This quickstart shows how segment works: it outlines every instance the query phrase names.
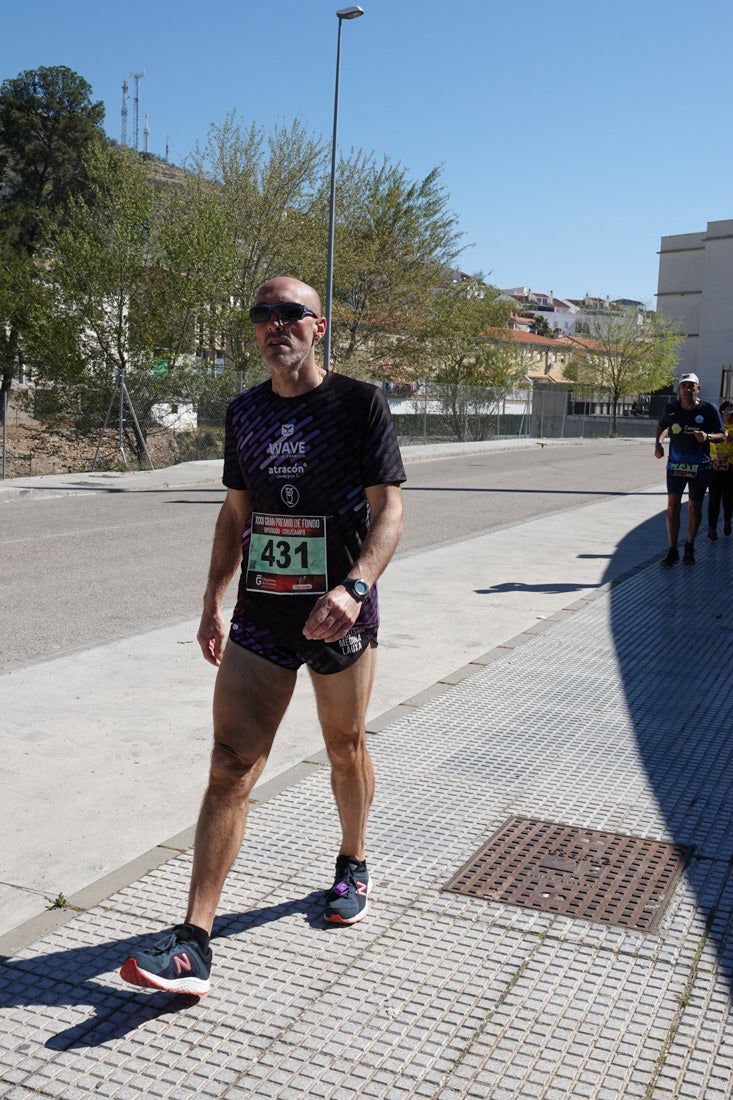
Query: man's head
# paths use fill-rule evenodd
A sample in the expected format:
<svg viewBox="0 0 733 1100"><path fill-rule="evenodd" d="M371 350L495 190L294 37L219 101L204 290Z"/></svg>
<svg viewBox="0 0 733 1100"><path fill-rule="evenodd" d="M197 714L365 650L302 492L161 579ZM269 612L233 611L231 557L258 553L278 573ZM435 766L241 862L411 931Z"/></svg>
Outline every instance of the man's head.
<svg viewBox="0 0 733 1100"><path fill-rule="evenodd" d="M326 332L326 319L321 316L321 304L318 294L313 288L297 279L286 277L278 277L270 280L261 286L256 294L250 317L254 324L257 343L264 360L272 371L293 374L303 367L312 368L316 366L315 347ZM256 306L273 307L268 310L257 310Z"/></svg>
<svg viewBox="0 0 733 1100"><path fill-rule="evenodd" d="M678 393L680 401L684 406L691 407L698 403L699 399L700 386L698 376L693 372L682 374L678 382Z"/></svg>

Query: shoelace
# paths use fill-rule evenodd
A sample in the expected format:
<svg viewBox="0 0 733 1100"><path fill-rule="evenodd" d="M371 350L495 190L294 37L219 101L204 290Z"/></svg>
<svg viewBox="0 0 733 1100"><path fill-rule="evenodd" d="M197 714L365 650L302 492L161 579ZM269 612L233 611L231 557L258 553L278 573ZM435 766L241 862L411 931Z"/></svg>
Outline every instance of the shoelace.
<svg viewBox="0 0 733 1100"><path fill-rule="evenodd" d="M341 870L338 880L334 882L329 895L337 897L342 897L352 889L356 891L356 881L354 875L353 863L346 863Z"/></svg>

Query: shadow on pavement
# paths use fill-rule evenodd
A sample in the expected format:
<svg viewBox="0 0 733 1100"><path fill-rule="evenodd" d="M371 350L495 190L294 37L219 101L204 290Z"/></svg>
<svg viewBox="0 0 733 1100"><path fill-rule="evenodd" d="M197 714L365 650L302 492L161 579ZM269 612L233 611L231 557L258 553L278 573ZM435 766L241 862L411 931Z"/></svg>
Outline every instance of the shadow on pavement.
<svg viewBox="0 0 733 1100"><path fill-rule="evenodd" d="M163 1015L187 1011L197 1006L200 998L137 990L109 978L136 949L148 946L156 932L38 955L25 959L0 959L0 1008L34 1005L54 1007L90 1005L95 1014L47 1039L44 1046L57 1051L95 1047L119 1038ZM313 927L325 928L322 918L324 894L320 889L303 897L245 912L221 915L215 922L213 939L221 939L298 914Z"/></svg>
<svg viewBox="0 0 733 1100"><path fill-rule="evenodd" d="M654 563L627 583L612 587L610 597L611 630L628 708L634 726L640 757L674 843L695 849L686 873L705 919L708 936L715 947L722 973L731 987L733 956L731 941L731 862L733 853L733 725L731 721L730 671L733 666L733 622L728 605L733 589L733 537L714 544L697 539L697 564L664 570ZM660 562L665 546L663 516L657 516L642 524L621 542L604 579L613 581L616 561L645 541L650 529L658 533ZM682 518L682 532L686 525L685 508Z"/></svg>

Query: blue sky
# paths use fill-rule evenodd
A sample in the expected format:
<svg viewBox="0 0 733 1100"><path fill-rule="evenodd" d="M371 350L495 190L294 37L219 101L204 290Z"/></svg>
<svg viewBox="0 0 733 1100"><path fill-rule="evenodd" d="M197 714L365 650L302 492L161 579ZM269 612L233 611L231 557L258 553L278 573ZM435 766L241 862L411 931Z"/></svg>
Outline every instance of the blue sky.
<svg viewBox="0 0 733 1100"><path fill-rule="evenodd" d="M365 16L343 24L339 144L389 156L417 179L443 164L442 180L468 246L459 264L467 272L481 271L500 287L523 285L559 296L580 297L585 293L655 301L660 236L704 230L708 221L733 218L730 43L733 38L732 0L617 0L606 5L582 0L526 5L477 0L362 0ZM66 65L83 76L106 107L106 130L119 141L123 80L140 70L140 148L145 114L149 114L149 150L180 165L213 123L235 108L243 121L268 128L300 118L309 130L331 140L334 80L339 0L218 0L124 0L116 4L96 0L35 0L4 5L0 43L0 80L39 66ZM127 138L133 140L133 104L131 95Z"/></svg>

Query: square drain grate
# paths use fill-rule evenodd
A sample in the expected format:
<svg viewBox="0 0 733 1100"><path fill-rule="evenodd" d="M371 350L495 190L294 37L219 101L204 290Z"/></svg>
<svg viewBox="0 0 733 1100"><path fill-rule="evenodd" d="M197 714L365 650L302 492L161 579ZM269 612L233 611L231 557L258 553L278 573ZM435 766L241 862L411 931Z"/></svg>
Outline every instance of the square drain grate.
<svg viewBox="0 0 733 1100"><path fill-rule="evenodd" d="M522 817L511 817L442 889L461 894L646 932L655 931L691 851L670 843Z"/></svg>

